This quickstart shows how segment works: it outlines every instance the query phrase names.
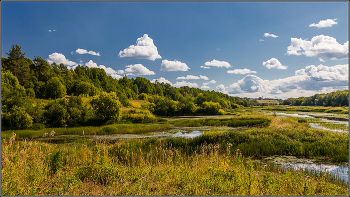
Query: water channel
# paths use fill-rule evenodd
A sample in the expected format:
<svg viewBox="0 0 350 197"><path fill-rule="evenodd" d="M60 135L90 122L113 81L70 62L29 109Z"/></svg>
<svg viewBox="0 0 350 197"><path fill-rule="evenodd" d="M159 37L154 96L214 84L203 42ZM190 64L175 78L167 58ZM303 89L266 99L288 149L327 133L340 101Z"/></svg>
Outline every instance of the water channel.
<svg viewBox="0 0 350 197"><path fill-rule="evenodd" d="M291 156L277 156L273 157L269 157L257 162L272 162L276 164L281 167L285 168L289 167L296 170L301 169L311 171L320 171L332 174L339 180L344 180L342 181L348 182L348 167L349 169L348 163L344 164L340 164L328 163L325 162L302 158L298 158ZM153 132L142 134L121 134L103 135L90 138L93 140L117 140L134 139L149 138L156 137L162 139L169 137L175 137L194 138L203 135L205 131L211 130L214 128L207 126L200 127L188 127L174 128L168 131L157 132ZM348 124L348 121L330 120L322 118L315 117L310 114L284 113L280 112L276 112L276 115L281 116L287 116L307 118L316 118L321 119L322 122L328 122L334 124ZM310 127L323 129L330 130L338 132L345 132L347 131L336 129L331 129L323 127L316 123L310 123ZM243 128L219 127L215 127L215 130L230 130L245 129ZM195 117L198 118L205 118L203 117Z"/></svg>

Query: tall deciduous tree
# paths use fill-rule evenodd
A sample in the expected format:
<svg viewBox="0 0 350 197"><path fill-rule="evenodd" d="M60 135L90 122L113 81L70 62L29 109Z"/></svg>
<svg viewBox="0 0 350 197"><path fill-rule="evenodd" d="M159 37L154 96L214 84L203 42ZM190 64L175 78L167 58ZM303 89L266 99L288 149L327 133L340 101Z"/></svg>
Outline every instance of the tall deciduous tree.
<svg viewBox="0 0 350 197"><path fill-rule="evenodd" d="M105 121L112 120L118 122L121 118L121 110L122 105L119 101L117 96L115 92L108 93L104 92L102 92L99 96L95 96L90 102L92 106L96 111L96 115L101 119Z"/></svg>

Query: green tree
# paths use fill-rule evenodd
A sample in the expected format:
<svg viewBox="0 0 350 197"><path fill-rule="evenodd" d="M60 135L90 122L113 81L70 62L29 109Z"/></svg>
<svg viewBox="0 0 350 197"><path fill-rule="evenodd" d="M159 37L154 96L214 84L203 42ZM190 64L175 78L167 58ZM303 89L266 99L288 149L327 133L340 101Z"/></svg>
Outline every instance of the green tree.
<svg viewBox="0 0 350 197"><path fill-rule="evenodd" d="M99 95L94 97L90 102L92 106L96 111L96 115L101 119L105 121L112 120L118 122L121 118L121 109L122 105L118 99L118 98L115 92L108 93L104 92L103 92Z"/></svg>
<svg viewBox="0 0 350 197"><path fill-rule="evenodd" d="M30 64L32 64L32 61L24 56L26 54L21 52L21 47L17 45L12 45L11 50L7 53L8 57L9 58L2 58L2 68L5 70L10 70L13 74L18 80L21 85L27 88L27 87L31 87L30 78L31 78L30 73Z"/></svg>
<svg viewBox="0 0 350 197"><path fill-rule="evenodd" d="M1 112L2 118L2 125L4 129L27 129L31 127L33 122L32 117L26 112L24 107L22 107L14 106L11 111L5 112Z"/></svg>
<svg viewBox="0 0 350 197"><path fill-rule="evenodd" d="M210 101L208 102L204 102L203 104L203 108L205 112L205 113L209 114L213 114L213 115L218 113L219 109L221 109L221 105L220 104L215 102Z"/></svg>
<svg viewBox="0 0 350 197"><path fill-rule="evenodd" d="M44 115L48 124L53 125L51 126L61 127L65 125L68 118L69 118L68 115L67 111L64 105L61 105L57 100L49 102L47 105L46 104Z"/></svg>
<svg viewBox="0 0 350 197"><path fill-rule="evenodd" d="M65 96L66 94L66 87L63 85L58 77L54 77L47 81L46 86L46 98L56 99L57 98L61 98Z"/></svg>

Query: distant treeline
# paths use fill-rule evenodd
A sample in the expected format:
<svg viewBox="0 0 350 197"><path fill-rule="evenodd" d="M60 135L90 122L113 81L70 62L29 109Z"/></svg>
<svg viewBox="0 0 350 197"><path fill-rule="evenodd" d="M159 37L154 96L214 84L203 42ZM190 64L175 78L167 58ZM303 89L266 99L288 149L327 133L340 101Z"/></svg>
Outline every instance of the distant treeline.
<svg viewBox="0 0 350 197"><path fill-rule="evenodd" d="M349 90L344 90L342 91L337 91L325 94L316 94L312 96L308 97L290 98L283 100L282 104L284 105L303 106L326 106L324 107L330 106L334 107L349 106Z"/></svg>
<svg viewBox="0 0 350 197"><path fill-rule="evenodd" d="M6 57L1 57L2 87L2 123L3 129L18 129L48 126L73 126L105 123L109 121L116 122L121 119L121 106L127 107L131 105L130 100L145 100L143 107L156 115L164 116L206 114L217 114L224 110L257 105L256 101L250 101L246 98L233 97L223 93L184 86L179 88L174 87L166 83L152 83L146 78L138 77L129 79L125 76L118 80L107 75L104 69L96 68L91 68L80 65L71 70L63 64L49 63L40 57L36 57L32 60L26 57L19 45L13 45Z"/></svg>

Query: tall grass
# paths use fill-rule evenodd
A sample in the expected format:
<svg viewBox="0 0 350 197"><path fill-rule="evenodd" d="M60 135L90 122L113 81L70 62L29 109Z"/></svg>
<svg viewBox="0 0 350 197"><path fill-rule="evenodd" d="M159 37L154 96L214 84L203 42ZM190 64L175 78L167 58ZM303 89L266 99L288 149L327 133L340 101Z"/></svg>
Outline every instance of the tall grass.
<svg viewBox="0 0 350 197"><path fill-rule="evenodd" d="M53 131L55 132L55 136L66 135L92 135L115 134L136 134L149 132L156 131L161 131L168 130L171 126L168 124L114 124L112 125L108 125L100 127L91 127L93 126L85 127L63 128L47 128L39 130L12 130L2 131L1 135L3 139L7 139L7 140L11 137L12 133L16 133L18 139L29 139L42 137L46 135L46 136Z"/></svg>
<svg viewBox="0 0 350 197"><path fill-rule="evenodd" d="M261 115L256 115L252 116L241 116L229 118L212 118L192 119L185 119L175 120L171 122L174 126L188 126L192 127L207 126L228 126L232 127L249 126L267 126L271 123L271 118L267 116Z"/></svg>
<svg viewBox="0 0 350 197"><path fill-rule="evenodd" d="M218 144L208 145L201 145L201 151L196 151L190 155L184 154L176 148L167 146L163 143L154 139L147 140L134 140L121 142L111 145L94 142L89 142L60 145L55 145L38 142L15 141L15 142L3 141L2 146L2 195L9 195L251 195L348 195L348 186L340 183L330 183L330 177L325 175L317 176L311 174L307 175L299 171L295 172L288 169L283 170L258 164L247 158L243 157L238 150L231 152L229 148L223 154L219 151L222 147ZM59 166L53 174L52 172L53 165ZM122 156L118 151L126 153Z"/></svg>

